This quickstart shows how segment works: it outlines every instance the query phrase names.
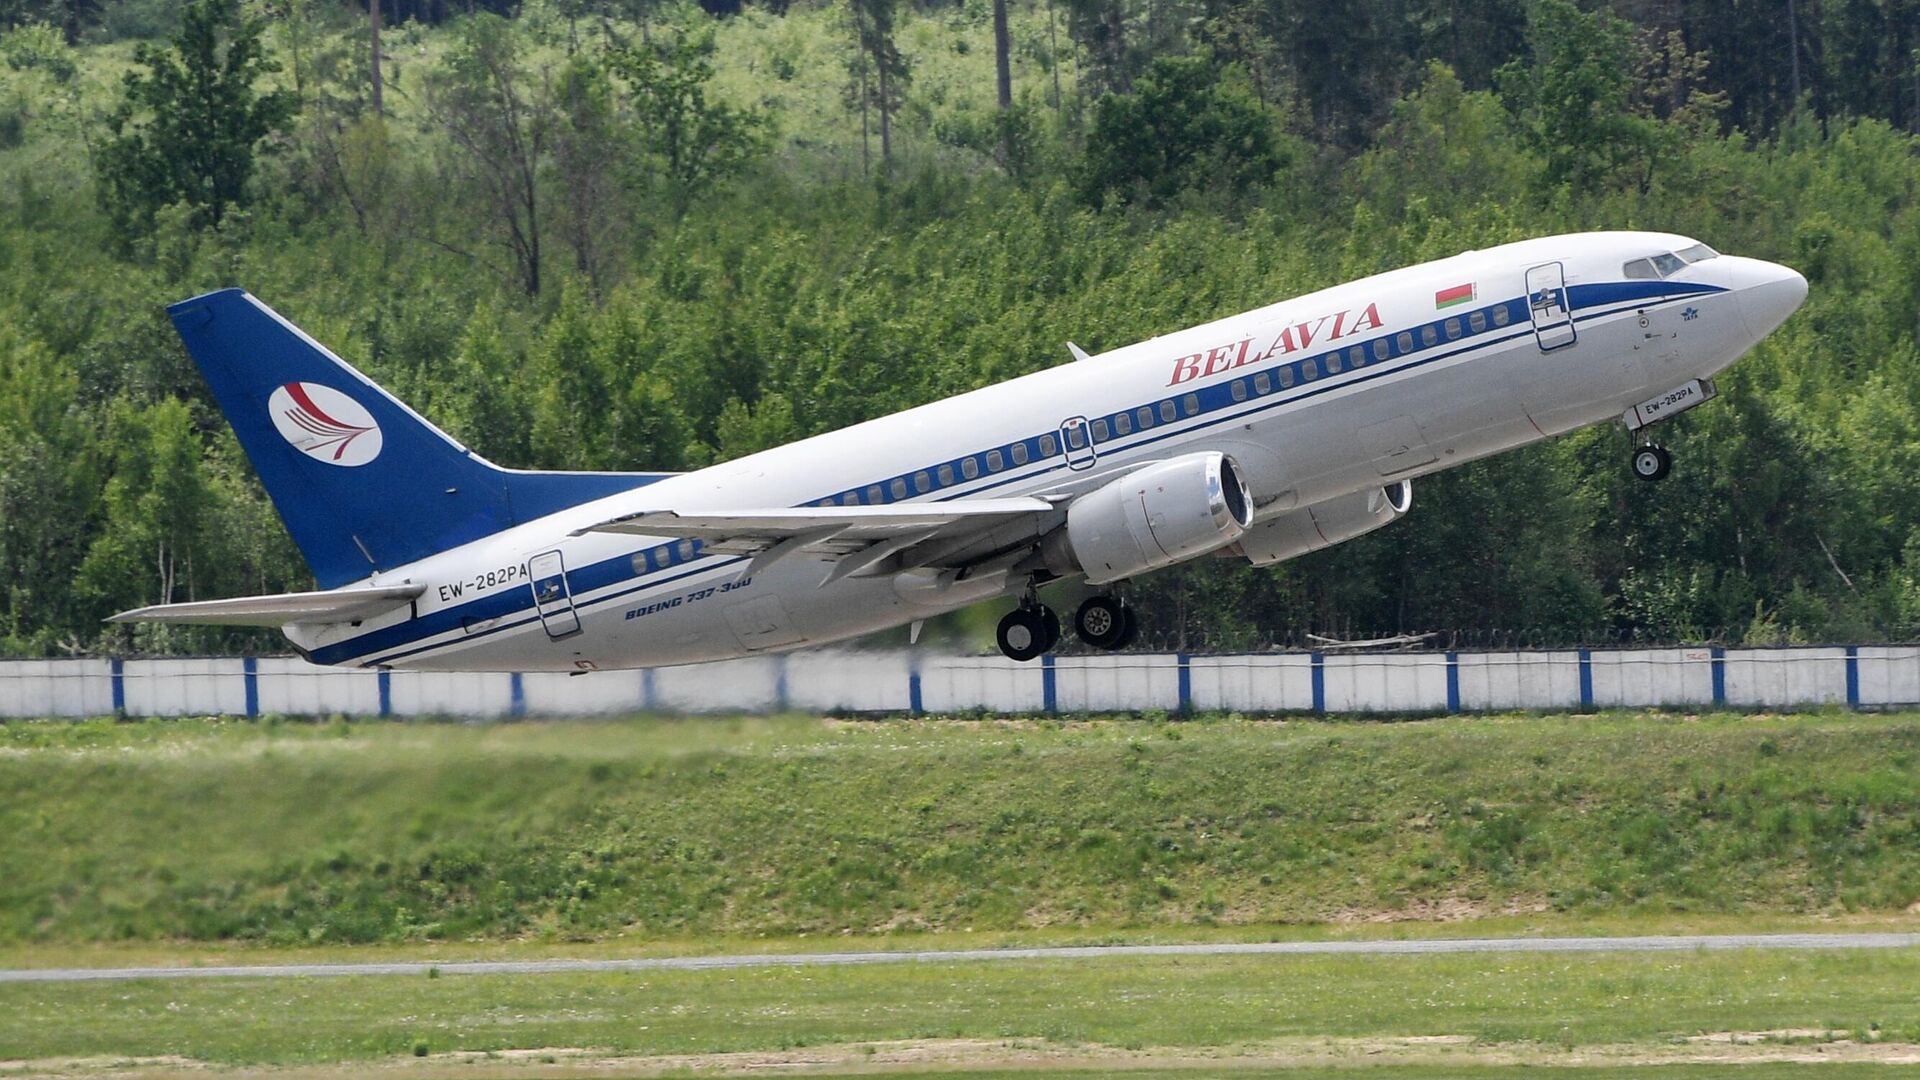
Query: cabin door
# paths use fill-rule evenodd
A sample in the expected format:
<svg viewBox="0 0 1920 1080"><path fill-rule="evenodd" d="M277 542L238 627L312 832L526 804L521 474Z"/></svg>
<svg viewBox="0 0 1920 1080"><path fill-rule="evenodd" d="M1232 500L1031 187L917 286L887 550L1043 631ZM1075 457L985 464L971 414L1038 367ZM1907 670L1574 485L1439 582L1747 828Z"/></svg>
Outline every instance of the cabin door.
<svg viewBox="0 0 1920 1080"><path fill-rule="evenodd" d="M1529 312L1539 349L1546 352L1572 345L1576 340L1576 332L1565 285L1563 263L1555 262L1530 268L1526 274Z"/></svg>
<svg viewBox="0 0 1920 1080"><path fill-rule="evenodd" d="M560 551L551 551L533 556L528 562L528 574L536 609L550 639L557 640L580 633L581 626L574 604Z"/></svg>

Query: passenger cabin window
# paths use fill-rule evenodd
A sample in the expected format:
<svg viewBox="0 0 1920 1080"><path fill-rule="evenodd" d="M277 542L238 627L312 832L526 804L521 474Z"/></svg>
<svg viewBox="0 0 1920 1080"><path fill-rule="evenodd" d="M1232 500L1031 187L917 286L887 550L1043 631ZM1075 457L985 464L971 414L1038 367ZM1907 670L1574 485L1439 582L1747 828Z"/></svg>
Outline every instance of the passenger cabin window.
<svg viewBox="0 0 1920 1080"><path fill-rule="evenodd" d="M1044 458L1054 456L1059 448L1054 435L1046 434L1041 437L1039 441L1040 456Z"/></svg>
<svg viewBox="0 0 1920 1080"><path fill-rule="evenodd" d="M1011 451L1012 460L1015 465L1024 465L1029 459L1030 453L1024 440L1013 445Z"/></svg>
<svg viewBox="0 0 1920 1080"><path fill-rule="evenodd" d="M1196 415L1199 410L1199 400L1196 394L1189 393L1182 400L1182 407L1185 415L1190 417Z"/></svg>
<svg viewBox="0 0 1920 1080"><path fill-rule="evenodd" d="M1093 420L1091 426L1093 439L1097 442L1107 441L1110 437L1108 421L1104 418Z"/></svg>
<svg viewBox="0 0 1920 1080"><path fill-rule="evenodd" d="M1132 421L1129 415L1123 412L1116 415L1113 422L1114 429L1117 435L1124 436L1130 433L1132 429Z"/></svg>
<svg viewBox="0 0 1920 1080"><path fill-rule="evenodd" d="M1177 410L1173 401L1169 400L1163 400L1159 405L1159 411L1162 422L1171 422L1177 419Z"/></svg>
<svg viewBox="0 0 1920 1080"><path fill-rule="evenodd" d="M1396 341L1400 350L1403 354L1413 352L1414 344L1414 340L1411 332L1402 332L1397 335Z"/></svg>
<svg viewBox="0 0 1920 1080"><path fill-rule="evenodd" d="M979 473L979 467L975 458L970 456L961 462L961 472L964 478L970 480L976 478Z"/></svg>
<svg viewBox="0 0 1920 1080"><path fill-rule="evenodd" d="M1263 371L1256 374L1254 378L1254 389L1257 394L1262 395L1269 394L1273 388L1269 374Z"/></svg>
<svg viewBox="0 0 1920 1080"><path fill-rule="evenodd" d="M1504 327L1509 323L1511 316L1506 305L1498 305L1493 308L1493 321L1496 326Z"/></svg>
<svg viewBox="0 0 1920 1080"><path fill-rule="evenodd" d="M1364 366L1366 359L1364 349L1358 345L1350 347L1347 354L1349 366L1356 368Z"/></svg>
<svg viewBox="0 0 1920 1080"><path fill-rule="evenodd" d="M1456 317L1447 319L1445 323L1445 333L1448 340L1454 340L1459 338L1461 333L1460 320Z"/></svg>
<svg viewBox="0 0 1920 1080"><path fill-rule="evenodd" d="M944 464L938 467L937 474L938 482L941 487L949 486L954 483L954 472L951 465Z"/></svg>
<svg viewBox="0 0 1920 1080"><path fill-rule="evenodd" d="M1429 324L1421 327L1420 333L1423 345L1430 347L1436 344L1438 339L1438 331L1433 325Z"/></svg>
<svg viewBox="0 0 1920 1080"><path fill-rule="evenodd" d="M1312 358L1308 358L1300 363L1301 377L1303 381L1311 381L1317 378L1319 374L1317 365Z"/></svg>
<svg viewBox="0 0 1920 1080"><path fill-rule="evenodd" d="M632 555L630 562L632 571L635 575L645 574L651 569L648 556L648 552L643 550Z"/></svg>
<svg viewBox="0 0 1920 1080"><path fill-rule="evenodd" d="M841 501L843 505L853 506L859 504L858 492L851 491L844 494Z"/></svg>
<svg viewBox="0 0 1920 1080"><path fill-rule="evenodd" d="M1153 412L1151 407L1145 406L1141 406L1136 411L1136 417L1139 427L1143 430L1150 428L1153 424Z"/></svg>
<svg viewBox="0 0 1920 1080"><path fill-rule="evenodd" d="M881 488L877 485L873 485L866 489L866 502L869 504L878 505L883 501Z"/></svg>
<svg viewBox="0 0 1920 1080"><path fill-rule="evenodd" d="M1237 402L1245 400L1247 393L1245 381L1236 379L1230 385L1230 394L1233 401Z"/></svg>
<svg viewBox="0 0 1920 1080"><path fill-rule="evenodd" d="M1076 424L1067 428L1065 434L1067 445L1073 449L1080 449L1085 447L1087 443L1087 433L1084 424Z"/></svg>
<svg viewBox="0 0 1920 1080"><path fill-rule="evenodd" d="M1383 361L1387 359L1389 354L1389 347L1386 339L1383 338L1374 340L1371 344L1374 359Z"/></svg>
<svg viewBox="0 0 1920 1080"><path fill-rule="evenodd" d="M986 457L986 462L989 472L999 472L1003 467L1003 458L1000 450L996 449L987 452Z"/></svg>
<svg viewBox="0 0 1920 1080"><path fill-rule="evenodd" d="M680 560L684 561L692 559L694 552L694 542L690 539L681 539L677 545L676 552Z"/></svg>
<svg viewBox="0 0 1920 1080"><path fill-rule="evenodd" d="M1338 373L1342 370L1342 361L1339 353L1328 353L1323 359L1327 372L1331 374Z"/></svg>
<svg viewBox="0 0 1920 1080"><path fill-rule="evenodd" d="M920 471L914 475L913 481L915 492L924 494L929 491L931 486L931 479L929 475L926 471Z"/></svg>
<svg viewBox="0 0 1920 1080"><path fill-rule="evenodd" d="M890 491L894 499L904 499L907 495L907 486L904 478L895 478L890 483Z"/></svg>
<svg viewBox="0 0 1920 1080"><path fill-rule="evenodd" d="M1485 331L1487 325L1486 318L1483 312L1475 311L1470 314L1469 319L1469 324L1472 331L1478 333Z"/></svg>

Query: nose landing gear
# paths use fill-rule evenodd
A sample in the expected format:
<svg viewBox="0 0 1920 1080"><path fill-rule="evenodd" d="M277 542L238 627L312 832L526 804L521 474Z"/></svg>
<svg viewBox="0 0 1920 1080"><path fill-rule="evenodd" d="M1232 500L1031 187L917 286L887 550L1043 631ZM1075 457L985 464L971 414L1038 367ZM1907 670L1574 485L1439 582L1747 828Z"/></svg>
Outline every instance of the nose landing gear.
<svg viewBox="0 0 1920 1080"><path fill-rule="evenodd" d="M1666 477L1671 470L1672 460L1670 452L1665 448L1656 444L1648 443L1634 449L1631 459L1632 470L1637 477L1646 481L1657 481Z"/></svg>

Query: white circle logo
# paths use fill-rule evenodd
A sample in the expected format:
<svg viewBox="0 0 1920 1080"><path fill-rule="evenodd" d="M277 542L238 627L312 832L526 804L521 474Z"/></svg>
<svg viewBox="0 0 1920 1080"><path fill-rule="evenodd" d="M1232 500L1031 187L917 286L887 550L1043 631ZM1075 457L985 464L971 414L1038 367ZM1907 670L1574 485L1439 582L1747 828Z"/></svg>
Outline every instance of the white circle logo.
<svg viewBox="0 0 1920 1080"><path fill-rule="evenodd" d="M274 426L290 444L312 458L339 466L360 466L369 463L379 454L383 444L382 433L372 415L359 403L344 393L323 385L309 382L293 382L277 388L269 398L268 407Z"/></svg>

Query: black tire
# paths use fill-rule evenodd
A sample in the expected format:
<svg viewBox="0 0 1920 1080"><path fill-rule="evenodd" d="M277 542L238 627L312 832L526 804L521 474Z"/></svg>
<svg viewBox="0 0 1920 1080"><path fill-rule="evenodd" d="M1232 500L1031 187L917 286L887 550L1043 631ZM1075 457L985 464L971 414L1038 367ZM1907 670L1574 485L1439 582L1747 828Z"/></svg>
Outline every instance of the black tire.
<svg viewBox="0 0 1920 1080"><path fill-rule="evenodd" d="M1131 647L1138 638L1139 630L1139 620L1133 609L1129 606L1123 606L1124 620L1121 637L1112 647L1113 651L1123 650Z"/></svg>
<svg viewBox="0 0 1920 1080"><path fill-rule="evenodd" d="M1037 609L1044 623L1046 634L1043 652L1052 651L1062 638L1062 626L1056 611L1045 605L1038 605Z"/></svg>
<svg viewBox="0 0 1920 1080"><path fill-rule="evenodd" d="M1040 610L1019 608L1007 614L999 623L996 636L999 648L1008 658L1021 662L1031 661L1045 652L1050 645L1047 633L1047 623Z"/></svg>
<svg viewBox="0 0 1920 1080"><path fill-rule="evenodd" d="M1639 479L1651 482L1663 479L1670 473L1672 462L1671 454L1663 447L1656 445L1648 445L1635 449L1631 460L1632 470Z"/></svg>
<svg viewBox="0 0 1920 1080"><path fill-rule="evenodd" d="M1089 646L1104 650L1111 650L1119 646L1126 634L1129 613L1116 597L1102 594L1087 598L1077 610L1074 621L1076 635Z"/></svg>

